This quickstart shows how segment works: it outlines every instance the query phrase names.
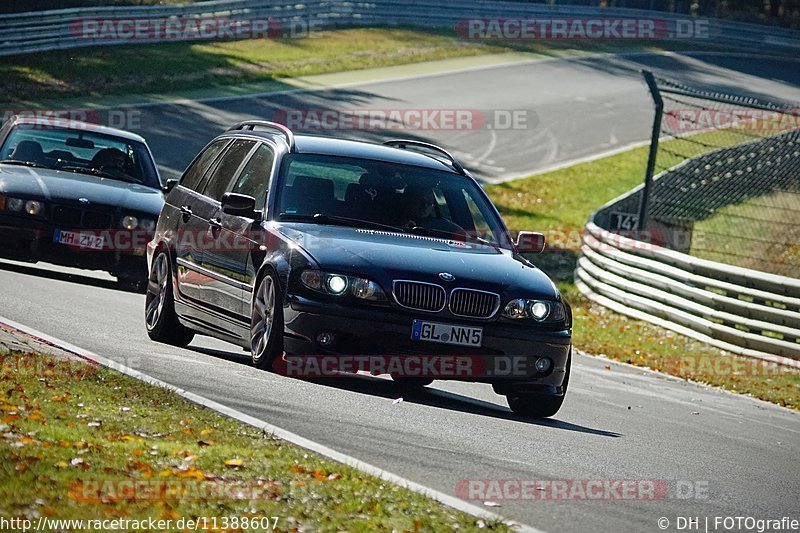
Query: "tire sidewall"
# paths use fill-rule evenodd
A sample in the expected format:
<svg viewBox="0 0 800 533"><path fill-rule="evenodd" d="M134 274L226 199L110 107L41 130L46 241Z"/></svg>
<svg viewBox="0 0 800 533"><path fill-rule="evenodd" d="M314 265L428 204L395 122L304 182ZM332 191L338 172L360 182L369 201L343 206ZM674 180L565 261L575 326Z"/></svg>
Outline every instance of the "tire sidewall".
<svg viewBox="0 0 800 533"><path fill-rule="evenodd" d="M256 312L255 307L255 302L265 280L270 277L274 293L275 305L273 312L273 320L270 333L270 336L262 357L257 359L252 346L252 337L251 340L251 360L254 366L260 368L270 370L276 358L282 355L283 347L281 342L283 334L283 297L281 287L277 277L272 270L268 270L259 280L256 290L253 294L251 305L251 328L252 324L253 316Z"/></svg>

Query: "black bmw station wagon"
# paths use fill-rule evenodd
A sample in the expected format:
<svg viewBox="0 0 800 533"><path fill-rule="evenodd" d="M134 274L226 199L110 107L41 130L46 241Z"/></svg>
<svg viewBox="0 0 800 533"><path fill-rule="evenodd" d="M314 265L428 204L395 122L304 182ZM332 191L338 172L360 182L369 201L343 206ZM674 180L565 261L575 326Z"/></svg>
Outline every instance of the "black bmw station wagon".
<svg viewBox="0 0 800 533"><path fill-rule="evenodd" d="M522 231L514 241L492 203L479 185L453 156L439 147L416 141L391 141L381 144L295 134L283 125L262 121L247 121L234 126L204 147L169 194L148 249L149 280L145 311L146 328L152 340L186 346L197 332L230 341L250 350L255 366L311 377L330 371L365 371L388 374L406 387L423 386L438 378L490 383L498 394L506 395L512 411L525 416L548 417L559 411L566 393L571 365L571 310L549 278L520 254L543 251L544 235Z"/></svg>

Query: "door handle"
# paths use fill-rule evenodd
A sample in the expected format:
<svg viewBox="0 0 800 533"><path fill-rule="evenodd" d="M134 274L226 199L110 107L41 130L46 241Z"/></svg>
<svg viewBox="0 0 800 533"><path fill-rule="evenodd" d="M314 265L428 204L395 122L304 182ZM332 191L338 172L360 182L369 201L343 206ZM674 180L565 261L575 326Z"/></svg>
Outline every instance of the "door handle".
<svg viewBox="0 0 800 533"><path fill-rule="evenodd" d="M181 206L180 209L182 216L184 222L188 222L193 213L191 207L189 206Z"/></svg>
<svg viewBox="0 0 800 533"><path fill-rule="evenodd" d="M222 221L218 218L213 218L209 220L209 224L212 230L217 230L222 229Z"/></svg>

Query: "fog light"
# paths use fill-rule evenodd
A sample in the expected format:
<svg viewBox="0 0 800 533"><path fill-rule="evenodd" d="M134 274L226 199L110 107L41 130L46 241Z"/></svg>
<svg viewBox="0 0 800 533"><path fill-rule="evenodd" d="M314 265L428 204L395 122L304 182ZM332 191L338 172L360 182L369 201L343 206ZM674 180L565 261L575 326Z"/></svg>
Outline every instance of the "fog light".
<svg viewBox="0 0 800 533"><path fill-rule="evenodd" d="M539 321L544 320L549 312L549 306L543 302L537 301L535 302L531 302L528 309L531 317Z"/></svg>
<svg viewBox="0 0 800 533"><path fill-rule="evenodd" d="M551 366L551 362L549 358L538 358L535 363L535 367L538 372L543 373L549 370Z"/></svg>
<svg viewBox="0 0 800 533"><path fill-rule="evenodd" d="M327 287L330 293L337 295L342 294L346 290L347 286L347 280L343 276L335 275L330 275L327 280Z"/></svg>
<svg viewBox="0 0 800 533"><path fill-rule="evenodd" d="M334 343L335 339L335 333L328 331L323 331L318 334L316 338L317 343L321 346L325 347L329 347Z"/></svg>

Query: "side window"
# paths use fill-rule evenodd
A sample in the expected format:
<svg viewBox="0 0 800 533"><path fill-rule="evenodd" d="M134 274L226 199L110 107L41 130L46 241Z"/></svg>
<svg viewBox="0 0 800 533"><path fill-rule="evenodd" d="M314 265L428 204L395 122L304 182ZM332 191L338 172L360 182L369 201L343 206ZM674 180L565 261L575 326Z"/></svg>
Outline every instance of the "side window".
<svg viewBox="0 0 800 533"><path fill-rule="evenodd" d="M180 182L180 184L196 191L199 189L199 185L210 166L228 142L228 139L221 139L211 144L193 163L185 172Z"/></svg>
<svg viewBox="0 0 800 533"><path fill-rule="evenodd" d="M261 208L264 206L270 182L270 177L274 160L274 154L271 148L266 145L261 144L244 168L241 174L232 190L232 192L251 196L255 198L257 208Z"/></svg>
<svg viewBox="0 0 800 533"><path fill-rule="evenodd" d="M215 200L220 201L235 173L255 144L255 141L240 139L233 142L222 157L219 163L208 180L203 191L204 195Z"/></svg>

